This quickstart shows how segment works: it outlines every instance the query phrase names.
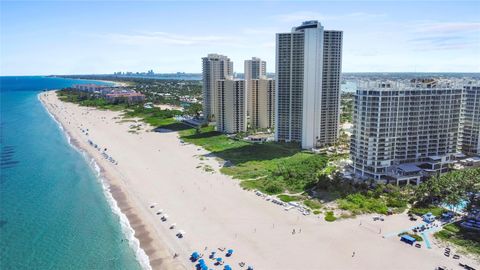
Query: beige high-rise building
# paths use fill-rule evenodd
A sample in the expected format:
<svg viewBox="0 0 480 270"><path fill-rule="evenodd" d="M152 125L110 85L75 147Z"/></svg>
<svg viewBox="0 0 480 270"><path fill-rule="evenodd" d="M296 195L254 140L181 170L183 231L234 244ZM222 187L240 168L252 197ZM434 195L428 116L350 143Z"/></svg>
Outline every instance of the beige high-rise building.
<svg viewBox="0 0 480 270"><path fill-rule="evenodd" d="M203 99L203 114L206 121L215 121L215 114L217 110L217 106L216 85L216 81L225 79L229 77L233 76L233 64L227 56L216 54L208 54L207 57L202 58L202 79L203 85L202 89Z"/></svg>
<svg viewBox="0 0 480 270"><path fill-rule="evenodd" d="M256 57L252 57L252 60L244 60L244 73L245 85L245 89L247 93L247 102L248 100L247 109L247 115L251 117L253 108L253 104L250 102L252 99L250 88L251 89L252 80L258 79L266 77L266 62L261 60L261 59Z"/></svg>
<svg viewBox="0 0 480 270"><path fill-rule="evenodd" d="M217 93L216 94L217 98L216 125L216 130L225 133L231 133L246 132L247 128L247 108L246 103L245 80L233 80L231 77L224 80L218 80L216 84Z"/></svg>
<svg viewBox="0 0 480 270"><path fill-rule="evenodd" d="M275 88L275 81L271 79L262 78L256 79L250 81L250 88L249 94L250 98L248 102L251 106L250 120L251 128L256 129L261 129L272 128L274 125L274 120Z"/></svg>

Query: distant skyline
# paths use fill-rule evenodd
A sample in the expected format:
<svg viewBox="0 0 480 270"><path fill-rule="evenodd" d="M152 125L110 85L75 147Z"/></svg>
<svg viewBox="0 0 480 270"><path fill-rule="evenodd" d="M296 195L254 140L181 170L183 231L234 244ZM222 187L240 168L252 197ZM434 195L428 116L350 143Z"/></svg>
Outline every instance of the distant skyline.
<svg viewBox="0 0 480 270"><path fill-rule="evenodd" d="M127 1L84 1L78 2L56 1L46 2L0 1L0 75L96 74L123 71L141 72L152 69L156 73L186 72L201 73L201 58L210 53L217 53L229 56L234 63L234 72L243 73L243 60L259 57L267 61L267 72L275 72L275 33L286 32L303 21L315 19L321 22L325 29L344 31L343 72L480 72L480 5L478 1L408 1L398 2L388 1L352 2L346 1L326 2L246 1L242 2L188 1L131 2Z"/></svg>

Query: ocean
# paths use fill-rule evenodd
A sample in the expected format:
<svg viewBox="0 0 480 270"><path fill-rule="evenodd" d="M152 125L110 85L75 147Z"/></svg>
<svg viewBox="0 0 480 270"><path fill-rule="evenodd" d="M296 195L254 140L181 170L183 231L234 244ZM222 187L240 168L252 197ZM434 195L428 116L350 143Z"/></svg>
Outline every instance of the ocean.
<svg viewBox="0 0 480 270"><path fill-rule="evenodd" d="M59 125L43 107L37 97L38 93L46 89L56 89L91 81L41 77L0 77L0 241L0 269L143 269L147 258L141 256L142 251L135 248L135 241L131 239L132 232L120 214L115 209L115 204L99 177L94 164L84 153L73 147Z"/></svg>

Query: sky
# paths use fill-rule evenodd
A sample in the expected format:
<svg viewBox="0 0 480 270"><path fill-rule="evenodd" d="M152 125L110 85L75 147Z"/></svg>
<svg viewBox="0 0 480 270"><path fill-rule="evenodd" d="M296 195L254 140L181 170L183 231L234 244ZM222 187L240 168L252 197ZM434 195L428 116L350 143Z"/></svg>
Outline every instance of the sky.
<svg viewBox="0 0 480 270"><path fill-rule="evenodd" d="M229 56L234 63L234 72L243 73L244 60L259 57L267 61L267 72L275 72L275 33L288 32L303 21L315 19L320 21L326 30L343 30L343 72L480 72L480 1L317 1L226 1L40 1L0 1L0 75L101 74L123 71L143 72L151 69L157 73L184 72L201 73L201 58L209 53L219 53Z"/></svg>

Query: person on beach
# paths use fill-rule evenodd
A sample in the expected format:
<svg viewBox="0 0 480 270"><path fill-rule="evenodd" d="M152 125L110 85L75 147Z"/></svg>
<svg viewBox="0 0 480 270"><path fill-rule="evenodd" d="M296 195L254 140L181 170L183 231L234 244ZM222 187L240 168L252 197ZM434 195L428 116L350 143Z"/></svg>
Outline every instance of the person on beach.
<svg viewBox="0 0 480 270"><path fill-rule="evenodd" d="M352 257L356 256L355 255L355 251L353 251Z"/></svg>

